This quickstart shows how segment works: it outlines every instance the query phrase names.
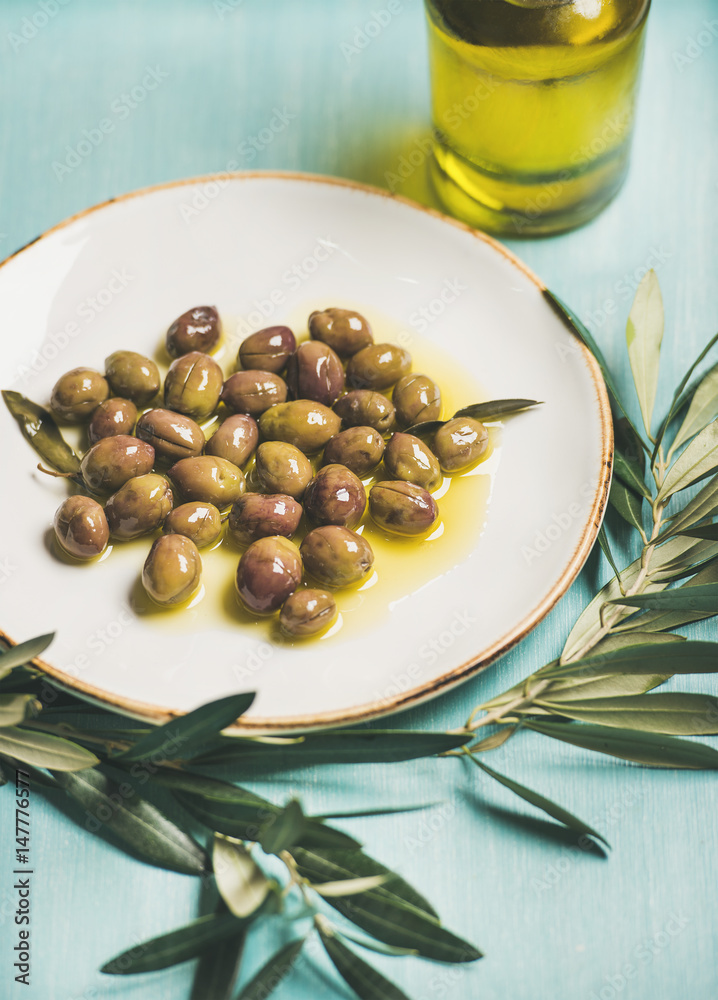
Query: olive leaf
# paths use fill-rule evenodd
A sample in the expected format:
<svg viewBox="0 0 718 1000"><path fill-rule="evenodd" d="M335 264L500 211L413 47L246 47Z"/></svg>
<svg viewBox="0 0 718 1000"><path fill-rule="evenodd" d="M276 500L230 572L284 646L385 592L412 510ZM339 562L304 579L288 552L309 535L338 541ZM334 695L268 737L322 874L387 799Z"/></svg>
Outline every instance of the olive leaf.
<svg viewBox="0 0 718 1000"><path fill-rule="evenodd" d="M718 614L718 584L705 584L703 585L673 589L663 593L646 594L630 598L621 598L619 602L613 601L608 603L619 603L626 606L654 610L685 611L714 614ZM718 658L718 651L713 654Z"/></svg>
<svg viewBox="0 0 718 1000"><path fill-rule="evenodd" d="M687 412L682 423L677 432L670 449L669 456L712 422L718 418L718 363L706 374L695 391Z"/></svg>
<svg viewBox="0 0 718 1000"><path fill-rule="evenodd" d="M621 414L634 433L644 450L648 450L637 431L621 399L620 394L604 356L598 345L584 324L566 304L547 288L543 289L543 295L551 307L571 329L574 334L581 340L593 355L599 366L604 379L609 396L613 405Z"/></svg>
<svg viewBox="0 0 718 1000"><path fill-rule="evenodd" d="M657 496L658 501L665 500L674 494L688 487L708 474L718 466L718 419L701 431L690 443L670 469Z"/></svg>
<svg viewBox="0 0 718 1000"><path fill-rule="evenodd" d="M112 975L131 975L161 970L196 958L215 944L234 938L243 931L245 924L230 914L219 915L211 914L200 918L184 926L141 943L116 956L101 967L100 972Z"/></svg>
<svg viewBox="0 0 718 1000"><path fill-rule="evenodd" d="M376 970L358 956L333 934L329 934L320 926L319 933L326 952L339 974L361 1000L407 1000L406 995Z"/></svg>
<svg viewBox="0 0 718 1000"><path fill-rule="evenodd" d="M582 748L653 767L695 769L718 769L718 751L705 745L665 735L659 736L638 731L578 722L565 723L550 721L528 720L525 724L526 728L558 740Z"/></svg>
<svg viewBox="0 0 718 1000"><path fill-rule="evenodd" d="M265 1000L278 987L285 982L292 972L304 944L305 939L301 938L291 942L278 951L260 970L241 991L236 1000Z"/></svg>
<svg viewBox="0 0 718 1000"><path fill-rule="evenodd" d="M387 945L380 942L355 933L345 928L340 929L334 928L335 936L339 937L343 940L348 940L370 951L383 955L394 957L413 956L417 956L418 952L414 949L400 948Z"/></svg>
<svg viewBox="0 0 718 1000"><path fill-rule="evenodd" d="M464 745L471 738L465 734L396 730L368 730L348 729L343 731L331 730L309 734L288 747L281 743L261 743L252 737L223 737L216 748L193 759L193 765L205 767L239 763L245 768L245 773L259 774L329 764L361 764L398 762L437 755Z"/></svg>
<svg viewBox="0 0 718 1000"><path fill-rule="evenodd" d="M677 693L658 693L578 700L573 699L560 701L554 699L540 700L536 703L551 714L606 726L681 736L718 734L718 699L709 696Z"/></svg>
<svg viewBox="0 0 718 1000"><path fill-rule="evenodd" d="M684 529L718 513L718 475L709 480L706 484L686 506L671 517L669 527L663 531L657 540L660 544L666 539L682 533Z"/></svg>
<svg viewBox="0 0 718 1000"><path fill-rule="evenodd" d="M440 802L427 803L408 805L389 806L366 809L341 811L333 811L329 813L314 815L310 818L322 821L334 819L374 817L420 811L439 805Z"/></svg>
<svg viewBox="0 0 718 1000"><path fill-rule="evenodd" d="M278 854L285 850L287 850L300 841L307 828L307 821L300 804L296 799L291 799L284 808L271 817L265 822L260 830L257 838L263 850L269 854Z"/></svg>
<svg viewBox="0 0 718 1000"><path fill-rule="evenodd" d="M202 875L209 867L206 854L198 844L155 806L138 795L134 788L126 783L119 786L99 770L89 769L78 774L70 774L52 771L53 775L63 790L83 808L86 819L85 828L91 832L97 832L103 827L142 859L158 867L193 875Z"/></svg>
<svg viewBox="0 0 718 1000"><path fill-rule="evenodd" d="M630 635L645 634L648 630L655 637L661 634L661 630L668 630L713 617L713 612L649 611L630 619L616 628L616 634L632 636ZM698 573L676 589L680 589L691 586L712 583L718 583L718 565L713 563L701 569Z"/></svg>
<svg viewBox="0 0 718 1000"><path fill-rule="evenodd" d="M458 410L454 414L454 418L466 417L478 420L489 420L526 410L544 404L540 401L518 398L516 399L504 399L487 401L469 405Z"/></svg>
<svg viewBox="0 0 718 1000"><path fill-rule="evenodd" d="M53 641L55 633L50 633L26 641L11 647L0 655L0 678L4 677L16 667L29 663L42 653Z"/></svg>
<svg viewBox="0 0 718 1000"><path fill-rule="evenodd" d="M354 895L369 891L382 885L386 880L385 876L378 875L361 878L350 879L333 882L327 882L309 886L325 898Z"/></svg>
<svg viewBox="0 0 718 1000"><path fill-rule="evenodd" d="M681 532L682 535L700 539L718 542L718 523L711 524L708 524L698 528L691 529L687 529Z"/></svg>
<svg viewBox="0 0 718 1000"><path fill-rule="evenodd" d="M388 873L390 880L378 887L354 896L329 897L326 901L348 919L379 940L396 947L414 949L423 957L443 962L463 962L474 961L482 956L476 949L441 926L436 917L397 894L397 886L405 889L392 873ZM382 874L387 870L366 872L368 859L359 852L332 852L327 858L323 852L297 849L292 851L299 873L313 884L361 876L365 874Z"/></svg>
<svg viewBox="0 0 718 1000"><path fill-rule="evenodd" d="M243 843L215 834L213 852L213 869L218 888L229 910L237 917L246 917L253 913L264 901L272 884L254 860L250 852Z"/></svg>
<svg viewBox="0 0 718 1000"><path fill-rule="evenodd" d="M718 673L718 643L702 641L686 641L678 643L635 645L592 654L570 662L553 667L542 676L549 679L594 678L614 673L625 674L667 674ZM646 595L645 599L651 601L665 598L672 594L680 594L680 589L663 594ZM685 593L691 589L702 590L712 587L718 596L718 585L709 585L698 588L686 588ZM632 598L631 600L640 601L644 598Z"/></svg>
<svg viewBox="0 0 718 1000"><path fill-rule="evenodd" d="M629 488L638 495L650 500L651 494L645 483L645 472L646 460L643 443L633 427L626 419L621 418L614 421L614 459L613 468L614 474Z"/></svg>
<svg viewBox="0 0 718 1000"><path fill-rule="evenodd" d="M28 714L32 703L34 700L34 696L30 694L5 694L0 696L0 728L16 726L24 720Z"/></svg>
<svg viewBox="0 0 718 1000"><path fill-rule="evenodd" d="M398 875L360 850L312 849L297 848L292 852L300 873L315 886L329 882L341 881L361 877L380 877L384 879L382 885L375 890L375 894L409 904L412 907L420 910L438 922L438 914L428 901L410 885Z"/></svg>
<svg viewBox="0 0 718 1000"><path fill-rule="evenodd" d="M598 542L616 577L620 580L620 571L615 561L604 525L602 524L598 534Z"/></svg>
<svg viewBox="0 0 718 1000"><path fill-rule="evenodd" d="M224 728L230 725L250 707L255 697L254 693L243 693L222 698L204 705L163 725L157 727L140 739L129 749L113 758L113 763L121 759L128 762L137 762L162 754L168 759L179 759L191 756L193 751L202 746Z"/></svg>
<svg viewBox="0 0 718 1000"><path fill-rule="evenodd" d="M472 756L471 759L476 766L499 783L510 790L515 794L553 818L566 827L584 836L590 836L611 848L609 842L598 832L571 813L542 795L500 774L481 761Z"/></svg>
<svg viewBox="0 0 718 1000"><path fill-rule="evenodd" d="M686 388L694 372L718 341L718 333L709 341L689 368L677 387L668 411L659 429L650 462L654 464L664 436L673 419L689 405L702 380ZM675 442L669 451L667 457L669 461L676 447Z"/></svg>
<svg viewBox="0 0 718 1000"><path fill-rule="evenodd" d="M637 290L627 323L626 338L629 358L644 425L650 437L652 418L659 375L660 352L664 329L664 311L660 287L654 270L649 270L642 280Z"/></svg>
<svg viewBox="0 0 718 1000"><path fill-rule="evenodd" d="M52 415L49 411L15 391L3 390L2 395L8 409L18 424L23 435L45 462L63 474L79 474L81 462L80 458L64 439Z"/></svg>
<svg viewBox="0 0 718 1000"><path fill-rule="evenodd" d="M233 1000L249 924L240 924L236 934L218 940L202 952L195 972L190 1000ZM227 913L224 904L220 899L216 911L219 916Z"/></svg>
<svg viewBox="0 0 718 1000"><path fill-rule="evenodd" d="M98 758L88 750L66 739L51 734L8 726L0 731L0 753L42 768L47 768L56 771L78 771L91 767L99 762Z"/></svg>
<svg viewBox="0 0 718 1000"><path fill-rule="evenodd" d="M624 520L632 527L643 533L643 507L644 499L631 490L618 478L614 477L611 484L609 495L609 502ZM618 572L613 562L609 560L617 576ZM605 553L606 548L602 545Z"/></svg>

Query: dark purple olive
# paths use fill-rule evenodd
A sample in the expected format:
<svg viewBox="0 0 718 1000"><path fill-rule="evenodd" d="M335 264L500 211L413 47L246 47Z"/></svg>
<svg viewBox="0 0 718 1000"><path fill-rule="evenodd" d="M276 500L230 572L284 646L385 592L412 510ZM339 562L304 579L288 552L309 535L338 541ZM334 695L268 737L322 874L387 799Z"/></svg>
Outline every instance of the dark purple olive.
<svg viewBox="0 0 718 1000"><path fill-rule="evenodd" d="M208 353L216 347L219 341L221 333L221 322L217 309L213 306L200 306L191 309L181 315L171 324L166 335L166 348L171 357L176 358L194 351Z"/></svg>
<svg viewBox="0 0 718 1000"><path fill-rule="evenodd" d="M131 435L137 419L137 409L134 403L127 399L116 397L105 401L98 406L93 413L88 426L88 437L91 444L95 444L102 438L120 435Z"/></svg>
<svg viewBox="0 0 718 1000"><path fill-rule="evenodd" d="M228 524L229 530L234 539L241 544L248 544L260 538L279 535L290 538L297 532L302 515L302 506L293 497L282 494L258 494L254 493L245 495L235 502L230 512Z"/></svg>
<svg viewBox="0 0 718 1000"><path fill-rule="evenodd" d="M283 536L269 536L253 542L239 560L236 578L236 589L242 604L251 612L258 614L270 614L279 609L300 584L302 577L302 561L297 546Z"/></svg>
<svg viewBox="0 0 718 1000"><path fill-rule="evenodd" d="M238 361L243 369L256 369L280 374L285 368L290 357L296 349L296 339L291 329L286 326L272 326L259 331L251 335L242 342L239 349Z"/></svg>
<svg viewBox="0 0 718 1000"><path fill-rule="evenodd" d="M220 398L231 411L238 413L245 413L257 418L272 406L284 402L287 397L287 385L280 376L272 372L257 370L248 370L235 373L228 378L224 384Z"/></svg>
<svg viewBox="0 0 718 1000"><path fill-rule="evenodd" d="M353 472L343 465L334 464L323 467L309 484L306 490L303 501L305 510L311 521L318 525L331 524L355 528L361 520L366 506L366 495L363 484Z"/></svg>
<svg viewBox="0 0 718 1000"><path fill-rule="evenodd" d="M254 418L246 414L236 414L225 419L218 429L207 442L205 449L206 454L226 459L237 466L242 466L250 457L257 445L258 439L258 427Z"/></svg>
<svg viewBox="0 0 718 1000"><path fill-rule="evenodd" d="M309 341L300 345L290 359L287 367L286 380L293 399L307 399L330 406L337 400L344 388L344 371L340 360L336 353L325 344L318 341Z"/></svg>

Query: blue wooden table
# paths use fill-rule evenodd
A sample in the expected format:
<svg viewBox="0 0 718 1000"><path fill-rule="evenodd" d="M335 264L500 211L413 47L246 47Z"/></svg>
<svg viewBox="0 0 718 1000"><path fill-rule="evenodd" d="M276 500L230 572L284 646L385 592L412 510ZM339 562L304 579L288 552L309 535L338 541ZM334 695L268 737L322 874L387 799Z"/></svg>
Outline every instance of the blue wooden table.
<svg viewBox="0 0 718 1000"><path fill-rule="evenodd" d="M400 192L431 203L424 172L428 88L425 31L420 0L403 0L379 34L361 49L354 40L384 0L22 0L3 0L0 10L0 255L5 256L64 217L97 202L140 186L234 167L301 170L340 175L385 186L398 182ZM454 760L297 773L274 783L267 792L281 800L297 789L306 805L318 813L374 801L443 801L426 812L346 824L371 850L419 886L438 907L447 924L477 942L488 957L474 966L454 969L409 959L376 959L416 1000L537 1000L678 1000L713 1000L718 988L718 780L713 774L646 771L527 734L491 756L497 768L561 802L600 829L614 845L608 861L577 851L557 837L530 835L511 818L526 807ZM627 185L607 211L591 225L564 237L514 246L532 268L588 321L628 395L623 329L634 288L648 266L659 274L668 314L659 404L665 405L670 389L717 324L718 1L714 0L655 1L651 16L633 166ZM182 1000L189 995L192 966L133 979L105 978L96 971L105 959L136 942L179 925L198 912L197 882L134 862L36 799L33 817L35 861L32 986L12 983L10 795L0 795L0 996L61 1000ZM461 724L473 706L555 655L584 601L609 571L594 553L579 581L535 632L499 664L448 696L396 720L397 725L443 729ZM347 995L327 967L318 975L300 969L277 995L292 1000ZM246 957L245 977L263 962L278 939L267 932ZM716 638L716 624L693 627L692 637ZM715 678L706 678L699 687L718 693ZM0 326L3 339L23 335ZM97 129L109 117L112 131Z"/></svg>

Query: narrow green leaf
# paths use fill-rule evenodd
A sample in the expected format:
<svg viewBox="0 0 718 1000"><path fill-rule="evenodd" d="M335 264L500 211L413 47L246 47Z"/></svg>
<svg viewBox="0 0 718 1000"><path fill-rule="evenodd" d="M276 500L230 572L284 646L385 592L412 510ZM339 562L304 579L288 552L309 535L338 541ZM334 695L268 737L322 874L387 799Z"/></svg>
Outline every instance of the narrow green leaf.
<svg viewBox="0 0 718 1000"><path fill-rule="evenodd" d="M335 934L343 940L348 940L362 947L375 953L392 957L406 957L411 956L416 957L419 953L414 949L400 948L392 947L366 937L364 935L356 934L344 928L340 931L335 928Z"/></svg>
<svg viewBox="0 0 718 1000"><path fill-rule="evenodd" d="M659 543L671 537L683 532L685 528L691 527L701 521L718 513L718 475L710 479L707 483L685 507L670 518L670 524L661 534L658 539Z"/></svg>
<svg viewBox="0 0 718 1000"><path fill-rule="evenodd" d="M393 984L346 946L333 934L327 934L320 928L321 940L330 959L341 977L361 1000L407 1000L406 995Z"/></svg>
<svg viewBox="0 0 718 1000"><path fill-rule="evenodd" d="M292 852L301 874L314 884L320 884L360 877L382 876L385 880L383 884L375 890L376 894L400 902L404 902L423 912L433 920L438 922L438 914L428 901L401 877L359 850L317 849L301 849Z"/></svg>
<svg viewBox="0 0 718 1000"><path fill-rule="evenodd" d="M643 533L644 529L643 514L643 497L637 495L615 476L612 481L609 496L609 503L630 526Z"/></svg>
<svg viewBox="0 0 718 1000"><path fill-rule="evenodd" d="M682 535L690 537L718 542L718 523L711 523L698 528L691 529L687 529L681 532Z"/></svg>
<svg viewBox="0 0 718 1000"><path fill-rule="evenodd" d="M232 723L250 707L255 697L254 693L243 693L222 698L200 707L163 725L157 727L148 734L137 741L133 747L114 758L130 762L141 761L160 754L167 759L181 759L191 755L193 750L202 745Z"/></svg>
<svg viewBox="0 0 718 1000"><path fill-rule="evenodd" d="M633 645L587 656L553 668L544 676L550 679L593 678L610 674L681 674L718 672L718 643L697 641L686 641L677 643L638 645ZM654 599L668 595L648 595ZM678 594L679 589L667 593Z"/></svg>
<svg viewBox="0 0 718 1000"><path fill-rule="evenodd" d="M567 723L530 720L525 723L526 728L550 737L582 748L653 767L695 769L718 769L718 752L711 747L666 735L658 736L639 731L616 729L610 727L576 722Z"/></svg>
<svg viewBox="0 0 718 1000"><path fill-rule="evenodd" d="M34 699L34 695L18 694L6 694L0 696L0 728L15 726L23 722L28 714L30 706Z"/></svg>
<svg viewBox="0 0 718 1000"><path fill-rule="evenodd" d="M663 500L688 487L709 473L718 466L718 421L714 421L694 438L670 469L658 494L658 499Z"/></svg>
<svg viewBox="0 0 718 1000"><path fill-rule="evenodd" d="M384 876L370 876L370 877L350 879L334 882L327 882L311 887L323 897L328 898L355 895L369 891L382 885L386 880Z"/></svg>
<svg viewBox="0 0 718 1000"><path fill-rule="evenodd" d="M703 378L696 389L687 412L671 446L671 452L674 452L718 417L718 365L715 365Z"/></svg>
<svg viewBox="0 0 718 1000"><path fill-rule="evenodd" d="M244 918L255 912L264 901L270 889L271 883L243 843L215 834L213 852L213 869L218 888L228 908L234 916Z"/></svg>
<svg viewBox="0 0 718 1000"><path fill-rule="evenodd" d="M98 758L88 750L66 739L50 734L13 727L9 727L0 731L0 752L21 761L43 768L48 768L58 771L78 771L89 768L98 763Z"/></svg>
<svg viewBox="0 0 718 1000"><path fill-rule="evenodd" d="M9 781L9 777L3 768L4 761L0 760L0 787L6 785Z"/></svg>
<svg viewBox="0 0 718 1000"><path fill-rule="evenodd" d="M686 389L693 373L718 341L717 333L707 344L690 367L677 387L667 414L662 423L656 438L653 452L651 458L651 464L654 464L664 436L673 419L688 405L698 387L694 385ZM669 451L669 457L674 449L674 446Z"/></svg>
<svg viewBox="0 0 718 1000"><path fill-rule="evenodd" d="M487 752L501 746L505 743L518 731L519 727L515 725L513 726L505 726L491 735L482 739L471 747L472 753L481 752Z"/></svg>
<svg viewBox="0 0 718 1000"><path fill-rule="evenodd" d="M611 848L609 842L598 832L571 813L542 795L498 773L476 758L470 757L474 764L491 777L518 796L542 811L568 828L580 834L590 836Z"/></svg>
<svg viewBox="0 0 718 1000"><path fill-rule="evenodd" d="M607 533L606 534L605 526L602 524L598 534L598 541L600 546L616 577L620 579L620 572L614 559Z"/></svg>
<svg viewBox="0 0 718 1000"><path fill-rule="evenodd" d="M286 945L272 957L241 991L237 1000L264 1000L289 978L300 953L305 939L301 938Z"/></svg>
<svg viewBox="0 0 718 1000"><path fill-rule="evenodd" d="M194 976L190 1000L233 1000L235 989L245 945L249 923L240 921L238 933L219 940L201 953ZM218 916L224 916L227 910L221 899L215 911Z"/></svg>
<svg viewBox="0 0 718 1000"><path fill-rule="evenodd" d="M643 442L631 424L623 418L614 421L614 474L636 494L650 500L651 494L645 483L645 470L646 462Z"/></svg>
<svg viewBox="0 0 718 1000"><path fill-rule="evenodd" d="M650 270L643 278L637 290L627 323L626 338L631 368L645 428L650 437L652 419L659 373L660 351L664 329L664 311L660 288L655 271Z"/></svg>
<svg viewBox="0 0 718 1000"><path fill-rule="evenodd" d="M103 973L113 975L131 975L161 970L194 959L216 943L236 937L244 928L244 923L228 913L222 916L210 914L177 929L134 946L110 960L99 970Z"/></svg>
<svg viewBox="0 0 718 1000"><path fill-rule="evenodd" d="M467 417L479 420L488 420L523 411L544 404L540 401L519 398L517 399L505 399L488 401L467 406L460 409L454 414L454 418Z"/></svg>
<svg viewBox="0 0 718 1000"><path fill-rule="evenodd" d="M662 630L668 630L677 628L712 617L713 613L697 613L674 611L649 611L636 616L619 626L616 631L621 635L634 635L648 631L652 634L660 634ZM712 583L718 583L718 565L712 562L676 589Z"/></svg>
<svg viewBox="0 0 718 1000"><path fill-rule="evenodd" d="M289 849L300 841L307 827L307 822L300 804L296 799L291 799L282 810L265 822L259 833L258 839L261 847L267 854L277 854Z"/></svg>
<svg viewBox="0 0 718 1000"><path fill-rule="evenodd" d="M83 808L86 819L85 828L91 832L97 832L103 827L144 860L158 867L193 875L202 875L208 870L208 860L204 852L196 842L170 820L156 807L139 796L134 788L128 784L118 785L95 768L74 775L52 772L64 791Z"/></svg>
<svg viewBox="0 0 718 1000"><path fill-rule="evenodd" d="M435 434L447 421L441 420L432 420L428 421L422 421L407 428L406 432L418 437L427 442L431 440Z"/></svg>
<svg viewBox="0 0 718 1000"><path fill-rule="evenodd" d="M193 759L193 766L213 766L241 763L244 776L313 767L328 764L360 764L396 762L434 756L463 745L470 739L464 734L399 730L349 730L332 730L307 734L300 743L295 743L287 748L280 744L259 743L256 739L235 736L221 738L216 748Z"/></svg>
<svg viewBox="0 0 718 1000"><path fill-rule="evenodd" d="M47 648L53 640L55 633L49 633L13 646L0 655L0 679L5 676L16 667L28 664Z"/></svg>
<svg viewBox="0 0 718 1000"><path fill-rule="evenodd" d="M351 897L330 897L326 901L360 928L382 941L394 946L416 949L422 957L444 962L456 963L476 960L480 955L473 946L444 929L434 917L396 896L391 890L394 885L393 881L374 889ZM325 869L320 860L316 862L316 855L301 850L293 852L299 872L314 884L330 880L322 877ZM360 873L350 872L346 877L355 877Z"/></svg>
<svg viewBox="0 0 718 1000"><path fill-rule="evenodd" d="M310 818L324 822L329 819L337 819L371 817L375 817L420 811L439 805L439 802L390 807L380 807L372 809L368 809L341 811L334 812L318 815L314 815Z"/></svg>
<svg viewBox="0 0 718 1000"><path fill-rule="evenodd" d="M543 289L543 295L549 304L585 345L593 355L601 370L609 396L613 404L633 430L637 440L642 441L623 404L617 387L604 356L595 340L582 322L565 303L547 289ZM647 450L646 444L641 445Z"/></svg>
<svg viewBox="0 0 718 1000"><path fill-rule="evenodd" d="M568 717L580 721L614 727L681 736L718 734L718 699L705 695L674 693L652 694L599 698L587 700L541 700L537 703L552 714Z"/></svg>
<svg viewBox="0 0 718 1000"><path fill-rule="evenodd" d="M618 450L614 450L614 473L617 478L637 496L650 499L650 492L638 470L637 466Z"/></svg>
<svg viewBox="0 0 718 1000"><path fill-rule="evenodd" d="M31 785L34 785L45 788L58 788L57 783L53 777L45 772L34 767L27 762L23 762L11 757L0 757L3 764L12 768L17 772L23 772L26 776L30 778Z"/></svg>
<svg viewBox="0 0 718 1000"><path fill-rule="evenodd" d="M637 645L656 645L685 642L685 637L679 635L656 633L651 631L645 632L634 630L629 633L612 633L598 643L592 650L592 655L602 654Z"/></svg>
<svg viewBox="0 0 718 1000"><path fill-rule="evenodd" d="M64 439L51 413L47 410L15 391L3 390L2 395L8 409L16 421L23 435L43 460L61 473L79 473L81 459Z"/></svg>
<svg viewBox="0 0 718 1000"><path fill-rule="evenodd" d="M630 607L643 608L654 610L667 610L706 613L714 614L718 613L718 584L709 584L701 586L678 588L660 593L646 594L630 598L625 598L609 603L619 603Z"/></svg>

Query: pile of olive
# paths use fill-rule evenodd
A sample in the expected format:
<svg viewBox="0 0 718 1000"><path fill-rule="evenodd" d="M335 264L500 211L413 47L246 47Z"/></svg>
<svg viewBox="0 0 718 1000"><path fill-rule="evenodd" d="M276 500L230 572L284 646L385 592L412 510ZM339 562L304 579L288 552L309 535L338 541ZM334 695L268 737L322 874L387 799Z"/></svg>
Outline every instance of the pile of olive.
<svg viewBox="0 0 718 1000"><path fill-rule="evenodd" d="M237 568L236 589L241 604L254 615L278 614L281 627L292 636L316 635L332 624L338 613L333 591L359 584L372 569L374 557L370 544L357 530L367 511L378 527L397 535L421 537L433 529L440 513L432 493L442 484L444 474L466 469L485 453L489 437L482 423L466 417L447 421L426 442L405 429L441 417L441 390L429 376L411 373L412 358L401 346L375 343L369 324L358 312L333 307L310 315L309 340L299 344L288 326L274 326L250 335L240 346L236 371L227 378L210 354L221 340L221 322L215 307L197 307L181 315L167 330L166 347L172 361L163 385L155 362L131 351L117 351L105 360L105 373L79 367L61 377L52 391L51 408L63 421L86 422L90 447L81 461L81 484L89 495L72 495L55 513L56 539L66 553L83 561L101 556L110 541L156 535L141 574L145 591L158 606L177 606L194 596L203 570L199 550L219 541L225 519L230 538L244 549ZM304 516L309 529L299 547L292 540ZM367 494L362 479L375 475L381 462L384 470Z"/></svg>

